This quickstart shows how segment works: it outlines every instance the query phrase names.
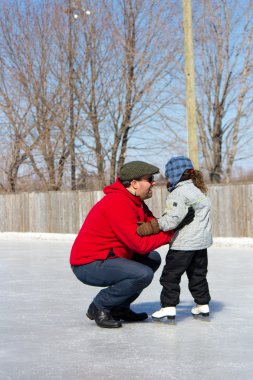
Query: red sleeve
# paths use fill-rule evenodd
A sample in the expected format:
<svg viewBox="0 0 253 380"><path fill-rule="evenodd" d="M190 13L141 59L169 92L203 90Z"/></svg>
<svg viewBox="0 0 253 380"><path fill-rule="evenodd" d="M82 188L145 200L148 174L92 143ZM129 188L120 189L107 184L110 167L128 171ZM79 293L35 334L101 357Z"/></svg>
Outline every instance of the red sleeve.
<svg viewBox="0 0 253 380"><path fill-rule="evenodd" d="M145 254L161 246L169 243L171 239L174 235L173 231L161 232L155 235L140 237L136 232L138 220L136 210L130 205L123 202L119 202L114 208L111 208L107 215L110 226L118 240L122 242L126 246L130 249L141 254ZM152 219L153 216L151 212L149 219Z"/></svg>

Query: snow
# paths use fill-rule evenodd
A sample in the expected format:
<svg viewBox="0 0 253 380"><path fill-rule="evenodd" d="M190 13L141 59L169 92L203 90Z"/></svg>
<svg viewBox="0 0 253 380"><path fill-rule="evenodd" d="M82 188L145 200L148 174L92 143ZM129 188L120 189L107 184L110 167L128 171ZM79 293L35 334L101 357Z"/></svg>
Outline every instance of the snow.
<svg viewBox="0 0 253 380"><path fill-rule="evenodd" d="M46 233L35 233L27 232L23 233L15 232L0 232L0 240L47 240L67 242L73 242L77 235L75 234L68 234ZM213 245L215 247L246 247L250 248L253 247L253 238L249 238L243 237L240 238L236 237L215 237Z"/></svg>
<svg viewBox="0 0 253 380"><path fill-rule="evenodd" d="M38 233L26 232L22 233L16 232L1 232L0 235L0 240L16 240L14 241L21 240L47 240L58 241L73 242L77 235L75 234L45 233Z"/></svg>

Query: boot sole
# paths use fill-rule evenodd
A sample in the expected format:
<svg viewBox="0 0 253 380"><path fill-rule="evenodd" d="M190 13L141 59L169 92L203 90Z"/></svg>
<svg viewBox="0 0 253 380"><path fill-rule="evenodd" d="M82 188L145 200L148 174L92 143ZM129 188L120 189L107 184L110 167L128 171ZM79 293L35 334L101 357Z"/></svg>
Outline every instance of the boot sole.
<svg viewBox="0 0 253 380"><path fill-rule="evenodd" d="M209 316L209 313L204 313L194 314L192 313L193 316L196 317L200 316L207 317Z"/></svg>
<svg viewBox="0 0 253 380"><path fill-rule="evenodd" d="M122 324L120 323L117 325L113 325L115 326L111 325L110 326L108 325L109 326L99 324L95 321L97 325L98 326L102 328L117 328L122 327ZM87 312L86 315L90 320L95 320L95 318L89 314Z"/></svg>
<svg viewBox="0 0 253 380"><path fill-rule="evenodd" d="M164 316L159 318L157 317L153 317L152 315L152 319L155 321L160 321L164 319L165 318L169 319L170 320L174 320L175 318L175 316Z"/></svg>
<svg viewBox="0 0 253 380"><path fill-rule="evenodd" d="M108 326L104 325L99 325L101 324L96 323L98 327L99 326L101 328L118 328L122 327L122 324L116 325L112 325Z"/></svg>

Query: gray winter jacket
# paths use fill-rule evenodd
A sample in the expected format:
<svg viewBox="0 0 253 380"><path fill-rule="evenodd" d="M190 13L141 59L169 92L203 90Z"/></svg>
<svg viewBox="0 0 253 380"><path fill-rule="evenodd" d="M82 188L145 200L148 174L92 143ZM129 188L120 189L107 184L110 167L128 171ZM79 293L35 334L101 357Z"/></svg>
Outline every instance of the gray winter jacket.
<svg viewBox="0 0 253 380"><path fill-rule="evenodd" d="M178 183L173 191L168 196L166 200L166 208L162 216L158 221L161 230L166 231L175 228L183 220L187 213L190 206L194 208L195 214L193 221L178 231L170 244L171 248L177 250L198 250L208 248L212 243L212 237L210 217L210 205L211 207L210 199L195 186L191 180L187 180Z"/></svg>

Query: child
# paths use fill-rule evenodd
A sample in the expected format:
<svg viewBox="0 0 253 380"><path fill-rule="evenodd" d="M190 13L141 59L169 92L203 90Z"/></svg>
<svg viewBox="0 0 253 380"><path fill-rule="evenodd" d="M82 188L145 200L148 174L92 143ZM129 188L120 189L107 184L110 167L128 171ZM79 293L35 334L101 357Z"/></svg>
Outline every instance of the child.
<svg viewBox="0 0 253 380"><path fill-rule="evenodd" d="M160 298L162 308L151 315L154 320L159 320L165 317L170 319L174 319L176 315L176 306L179 302L181 277L185 271L189 280L188 286L196 304L192 309L192 315L209 316L209 305L210 297L207 279L206 280L208 262L207 253L207 249L212 243L212 238L210 218L210 201L206 194L207 189L201 172L194 169L190 159L183 156L177 156L170 159L166 165L166 169L165 174L168 179L168 186L169 194L166 201L166 208L163 215L159 220L141 224L137 229L137 233L141 236L152 234L160 230L166 231L177 228L186 215L190 207L194 208L195 214L193 221L189 224L185 225L175 233L175 235L170 244L170 248L166 257L166 262L160 280L161 285L163 286Z"/></svg>

